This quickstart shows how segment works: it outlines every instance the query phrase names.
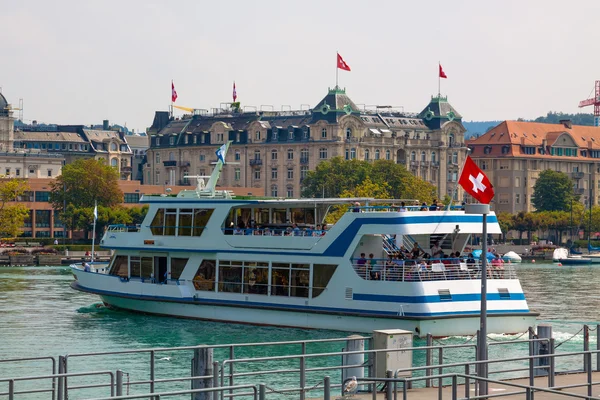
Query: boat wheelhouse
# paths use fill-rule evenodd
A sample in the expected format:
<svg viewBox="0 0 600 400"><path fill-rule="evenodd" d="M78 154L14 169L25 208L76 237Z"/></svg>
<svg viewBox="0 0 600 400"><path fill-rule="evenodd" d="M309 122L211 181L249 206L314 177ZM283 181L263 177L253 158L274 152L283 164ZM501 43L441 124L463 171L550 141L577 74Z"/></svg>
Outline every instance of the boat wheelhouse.
<svg viewBox="0 0 600 400"><path fill-rule="evenodd" d="M465 214L463 210L422 211L412 207L401 207L399 202L366 198L348 199L274 199L234 198L227 192L214 189L223 163L219 161L207 184L199 176L196 190L183 191L176 196L144 196L141 201L149 205L148 215L140 226L110 226L102 240L100 246L114 250L108 274L82 271L78 266L71 267L76 278L72 288L100 295L107 305L129 310L164 315L240 323L364 332L380 329L407 329L421 335L443 336L473 334L478 328L481 284L478 263L454 255L463 250L472 235L482 232L482 216ZM490 270L488 285L488 333L521 333L535 322L536 313L531 312L512 266ZM326 224L327 216L342 205L349 209L333 224ZM488 218L488 233L501 233L496 218L492 213ZM408 258L404 249L415 249L415 258ZM431 247L440 248L441 253L431 254Z"/></svg>

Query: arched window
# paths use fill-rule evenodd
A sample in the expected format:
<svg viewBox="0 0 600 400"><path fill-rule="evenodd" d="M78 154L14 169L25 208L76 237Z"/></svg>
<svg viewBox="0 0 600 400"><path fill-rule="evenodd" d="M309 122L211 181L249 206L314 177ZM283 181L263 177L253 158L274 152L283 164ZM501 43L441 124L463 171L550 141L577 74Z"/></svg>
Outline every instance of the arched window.
<svg viewBox="0 0 600 400"><path fill-rule="evenodd" d="M278 158L278 154L277 150L273 149L271 152L271 159L273 160L277 160Z"/></svg>
<svg viewBox="0 0 600 400"><path fill-rule="evenodd" d="M379 160L380 158L380 151L381 150L377 149L375 151L375 160Z"/></svg>
<svg viewBox="0 0 600 400"><path fill-rule="evenodd" d="M391 153L389 149L387 150L386 151L386 160L390 160L391 158Z"/></svg>
<svg viewBox="0 0 600 400"><path fill-rule="evenodd" d="M416 161L416 152L414 151L411 152L410 160L412 161Z"/></svg>
<svg viewBox="0 0 600 400"><path fill-rule="evenodd" d="M437 153L433 152L431 154L431 162L434 163L435 163L436 159L436 154Z"/></svg>
<svg viewBox="0 0 600 400"><path fill-rule="evenodd" d="M116 143L114 142L112 142L111 145L111 151L117 151L118 147Z"/></svg>
<svg viewBox="0 0 600 400"><path fill-rule="evenodd" d="M458 164L458 153L456 152L455 151L452 155L452 163L454 164Z"/></svg>
<svg viewBox="0 0 600 400"><path fill-rule="evenodd" d="M172 152L170 152L169 155L169 161L174 161L175 159L174 153Z"/></svg>
<svg viewBox="0 0 600 400"><path fill-rule="evenodd" d="M365 153L363 154L365 154L364 158L365 160L369 160L370 156L370 152L369 149L365 149Z"/></svg>
<svg viewBox="0 0 600 400"><path fill-rule="evenodd" d="M346 139L350 139L352 136L352 130L351 128L347 128L346 131Z"/></svg>
<svg viewBox="0 0 600 400"><path fill-rule="evenodd" d="M118 162L117 158L112 158L111 161L111 165L112 167L116 167L118 166Z"/></svg>
<svg viewBox="0 0 600 400"><path fill-rule="evenodd" d="M427 152L423 151L421 153L421 161L426 161L426 153Z"/></svg>
<svg viewBox="0 0 600 400"><path fill-rule="evenodd" d="M355 159L356 157L356 149L354 148L352 148L350 152L350 157L351 159Z"/></svg>
<svg viewBox="0 0 600 400"><path fill-rule="evenodd" d="M241 155L240 151L236 151L235 154L235 161L240 161L241 157Z"/></svg>

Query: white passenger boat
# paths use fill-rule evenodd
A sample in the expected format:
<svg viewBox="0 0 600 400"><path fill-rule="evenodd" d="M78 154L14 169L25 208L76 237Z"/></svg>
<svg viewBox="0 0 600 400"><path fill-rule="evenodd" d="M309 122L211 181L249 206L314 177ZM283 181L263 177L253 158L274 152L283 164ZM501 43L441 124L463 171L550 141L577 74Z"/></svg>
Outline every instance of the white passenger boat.
<svg viewBox="0 0 600 400"><path fill-rule="evenodd" d="M458 211L428 211L408 210L372 199L273 199L235 198L228 192L214 189L223 165L220 157L206 186L199 176L197 189L182 191L176 196L144 196L140 202L150 205L143 225L137 227L111 226L105 233L100 245L115 251L107 274L86 272L79 266L71 266L75 277L72 288L98 294L107 305L133 311L171 316L240 323L362 332L395 328L409 330L420 336L430 333L437 336L474 334L479 326L481 281L477 263L447 258L417 264L413 261L396 259L404 246L417 246L427 253L437 243L445 253L462 250L472 234L482 233L482 217ZM537 314L529 310L522 288L511 265L489 271L488 290L488 333L521 333L534 324ZM323 229L322 224L333 206L355 204L336 223ZM496 216L488 216L488 234L501 234ZM228 144L218 150L226 152Z"/></svg>

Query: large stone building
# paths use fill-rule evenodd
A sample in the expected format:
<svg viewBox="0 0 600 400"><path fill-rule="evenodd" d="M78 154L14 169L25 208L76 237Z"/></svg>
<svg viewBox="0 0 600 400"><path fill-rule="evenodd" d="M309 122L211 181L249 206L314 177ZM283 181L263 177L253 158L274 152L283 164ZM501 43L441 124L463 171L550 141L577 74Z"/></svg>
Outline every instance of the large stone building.
<svg viewBox="0 0 600 400"><path fill-rule="evenodd" d="M0 92L0 175L10 177L29 178L55 177L61 174L64 157L62 154L52 154L35 150L14 148L14 126L13 109L4 96Z"/></svg>
<svg viewBox="0 0 600 400"><path fill-rule="evenodd" d="M564 121L560 124L551 124L515 121L504 121L480 137L467 141L468 146L471 150L471 156L484 171L494 186L495 196L493 207L497 212L502 211L513 213L524 211L534 211L531 201L533 194L533 189L540 172L549 169L567 173L573 180L574 193L579 196L582 203L587 204L591 194L592 204L599 205L600 169L600 127L572 125L570 121Z"/></svg>
<svg viewBox="0 0 600 400"><path fill-rule="evenodd" d="M345 90L334 88L311 110L274 112L270 111L241 112L220 109L208 114L197 110L194 114L175 119L169 117L166 112L157 112L149 133L151 141L144 170L144 183L170 185L187 184L186 175L208 175L212 169L211 162L216 161L215 149L228 140L234 141L227 155L228 164L224 167L220 183L225 186L262 188L266 196L285 197L300 197L302 179L322 161L338 156L348 159L372 160L387 159L404 165L416 175L437 186L440 197L454 194L459 201L463 193L457 190L458 169L465 159L464 131L460 115L441 95L433 98L420 114L406 113L386 107L378 107L371 110L361 109L346 95Z"/></svg>

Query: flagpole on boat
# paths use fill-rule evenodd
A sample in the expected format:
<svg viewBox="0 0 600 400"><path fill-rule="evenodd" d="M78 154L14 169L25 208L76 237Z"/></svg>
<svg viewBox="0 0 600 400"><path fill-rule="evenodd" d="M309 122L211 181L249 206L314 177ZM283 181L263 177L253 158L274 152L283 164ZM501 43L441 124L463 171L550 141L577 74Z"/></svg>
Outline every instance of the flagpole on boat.
<svg viewBox="0 0 600 400"><path fill-rule="evenodd" d="M92 264L94 261L94 257L95 237L96 228L97 216L97 200L95 200L94 215L93 231L92 242L91 261Z"/></svg>

